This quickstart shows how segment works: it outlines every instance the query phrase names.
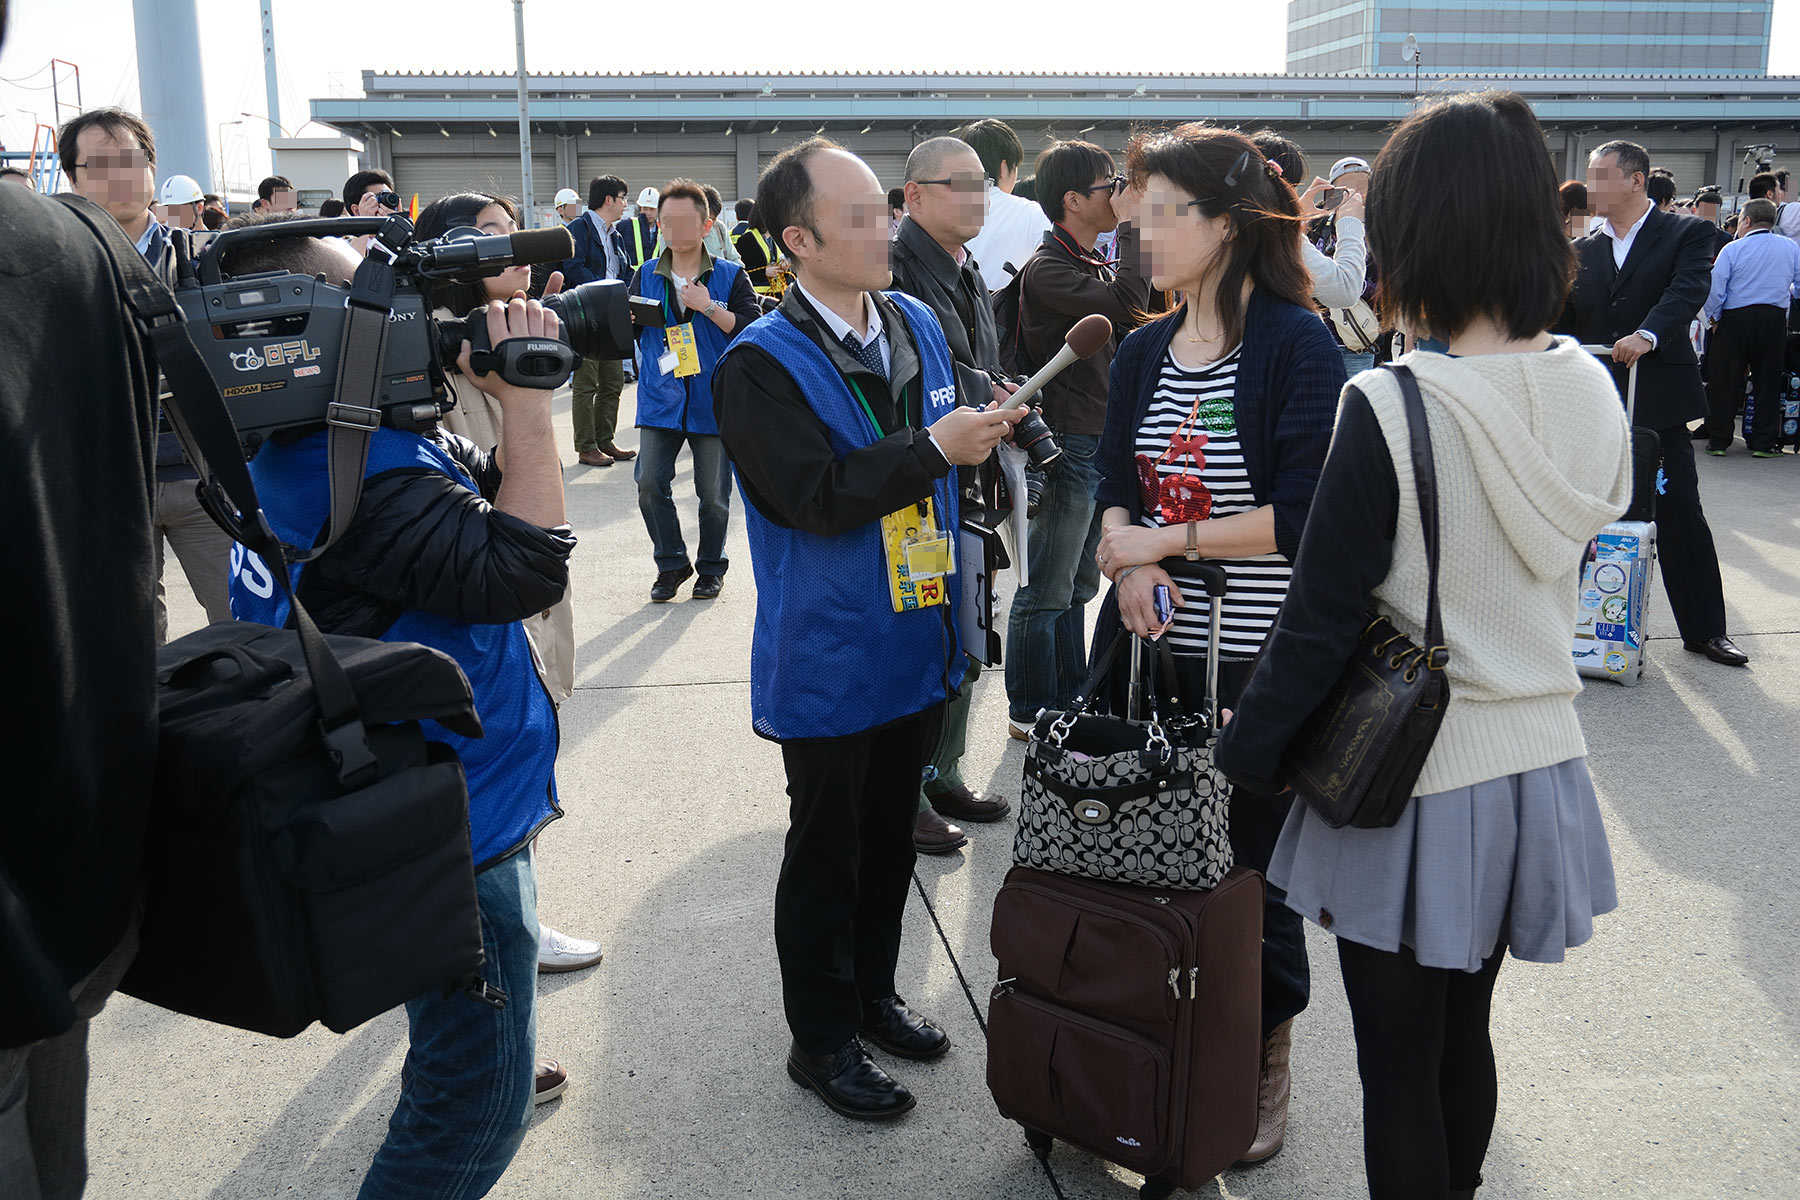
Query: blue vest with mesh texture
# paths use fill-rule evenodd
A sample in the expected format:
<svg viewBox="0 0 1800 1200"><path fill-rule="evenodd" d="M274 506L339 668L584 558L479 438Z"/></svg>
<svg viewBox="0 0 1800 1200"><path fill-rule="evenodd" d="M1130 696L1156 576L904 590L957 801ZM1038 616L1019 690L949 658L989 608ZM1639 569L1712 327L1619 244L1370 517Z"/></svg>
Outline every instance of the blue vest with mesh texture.
<svg viewBox="0 0 1800 1200"><path fill-rule="evenodd" d="M477 871L522 846L547 822L560 814L552 775L559 737L555 709L541 683L522 624L477 624L409 609L380 635L381 641L422 643L452 656L468 677L485 737L468 739L430 721L420 722L427 738L451 746L462 762L468 783L471 842ZM313 546L329 516L327 435L322 432L289 444L265 443L250 467L265 513L278 536L289 545ZM230 587L233 618L280 627L287 625L290 605L259 556L234 543ZM474 484L446 452L421 436L383 426L373 435L365 479L398 469L444 474L474 492ZM296 590L303 566L289 567Z"/></svg>
<svg viewBox="0 0 1800 1200"><path fill-rule="evenodd" d="M873 730L941 704L960 686L965 666L955 622L960 575L948 576L946 604L896 613L891 601L879 520L831 538L775 524L744 494L746 524L758 594L752 650L752 719L757 734L777 741L840 738ZM827 429L838 459L882 437L825 351L777 311L755 321L736 340L760 347L786 370ZM884 293L902 310L920 356L926 426L956 405L955 375L945 337L931 311L908 295ZM933 486L933 506L955 549L959 522L955 469Z"/></svg>

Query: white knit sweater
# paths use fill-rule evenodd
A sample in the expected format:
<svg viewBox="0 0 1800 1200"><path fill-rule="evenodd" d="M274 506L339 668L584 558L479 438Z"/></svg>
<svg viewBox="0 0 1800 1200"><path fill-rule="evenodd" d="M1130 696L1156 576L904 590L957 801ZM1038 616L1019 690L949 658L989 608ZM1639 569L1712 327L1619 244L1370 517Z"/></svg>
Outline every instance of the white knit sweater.
<svg viewBox="0 0 1800 1200"><path fill-rule="evenodd" d="M1572 339L1560 338L1550 351L1458 358L1419 351L1397 360L1413 369L1425 402L1438 482L1441 561L1439 595L1449 659L1450 704L1414 794L1446 791L1584 756L1587 750L1572 702L1581 686L1571 656L1571 633L1577 620L1579 560L1589 540L1627 508L1631 484L1629 430L1610 374ZM1397 380L1386 370L1361 373L1351 381L1367 397L1385 435L1399 485L1399 508L1392 568L1374 594L1377 606L1414 639L1423 642L1428 576L1403 400Z"/></svg>

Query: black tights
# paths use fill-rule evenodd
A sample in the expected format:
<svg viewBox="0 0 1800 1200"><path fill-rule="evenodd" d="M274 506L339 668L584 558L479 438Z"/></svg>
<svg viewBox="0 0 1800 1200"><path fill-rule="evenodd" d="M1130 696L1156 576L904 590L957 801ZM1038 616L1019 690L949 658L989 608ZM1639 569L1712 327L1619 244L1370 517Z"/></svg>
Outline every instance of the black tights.
<svg viewBox="0 0 1800 1200"><path fill-rule="evenodd" d="M1477 972L1421 967L1409 947L1389 953L1341 938L1337 942L1343 980L1353 1018L1364 1105L1364 1156L1371 1200L1443 1200L1453 1190L1475 1189L1493 1128L1497 1103L1497 1079L1489 1027L1491 997L1505 947L1498 947Z"/></svg>

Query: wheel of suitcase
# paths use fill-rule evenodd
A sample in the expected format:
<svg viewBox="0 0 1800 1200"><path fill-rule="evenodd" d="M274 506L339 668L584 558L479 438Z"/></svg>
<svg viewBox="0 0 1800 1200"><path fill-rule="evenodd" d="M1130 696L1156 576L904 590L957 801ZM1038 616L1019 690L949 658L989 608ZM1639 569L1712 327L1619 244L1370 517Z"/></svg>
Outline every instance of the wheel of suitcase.
<svg viewBox="0 0 1800 1200"><path fill-rule="evenodd" d="M1046 1161L1054 1144L1053 1136L1031 1128L1024 1128L1025 1139L1028 1146L1040 1161Z"/></svg>
<svg viewBox="0 0 1800 1200"><path fill-rule="evenodd" d="M1166 1178L1161 1176L1148 1176L1139 1191L1139 1197L1143 1200L1164 1200L1176 1190L1174 1184Z"/></svg>

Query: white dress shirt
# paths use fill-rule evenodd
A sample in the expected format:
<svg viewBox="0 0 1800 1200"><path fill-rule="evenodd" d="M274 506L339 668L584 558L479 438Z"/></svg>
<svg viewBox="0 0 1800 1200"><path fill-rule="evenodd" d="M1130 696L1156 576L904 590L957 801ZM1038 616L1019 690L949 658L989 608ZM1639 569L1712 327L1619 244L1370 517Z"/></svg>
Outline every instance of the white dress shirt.
<svg viewBox="0 0 1800 1200"><path fill-rule="evenodd" d="M1009 262L1015 271L1022 269L1026 260L1042 241L1042 235L1051 228L1050 219L1036 202L1006 193L990 182L986 187L984 224L980 233L966 244L967 251L975 259L984 282L991 293L996 293L1005 287L1014 274L1005 268Z"/></svg>
<svg viewBox="0 0 1800 1200"><path fill-rule="evenodd" d="M1609 218L1604 221L1600 229L1612 240L1612 251L1616 270L1622 268L1637 237L1655 206L1646 199L1646 208L1633 225L1621 236ZM1655 333L1646 329L1640 329L1634 332L1650 342L1653 351L1658 347L1658 339Z"/></svg>
<svg viewBox="0 0 1800 1200"><path fill-rule="evenodd" d="M811 306L826 323L834 339L841 344L846 335L853 336L863 348L875 343L879 348L884 376L891 370L891 350L878 309L870 295L865 292L864 297L867 332L859 335L847 322L820 301L797 280L796 285Z"/></svg>
<svg viewBox="0 0 1800 1200"><path fill-rule="evenodd" d="M1646 208L1633 225L1622 236L1609 219L1605 221L1602 227L1604 233L1612 240L1615 269L1622 269L1637 235L1641 230L1654 206L1646 200Z"/></svg>

